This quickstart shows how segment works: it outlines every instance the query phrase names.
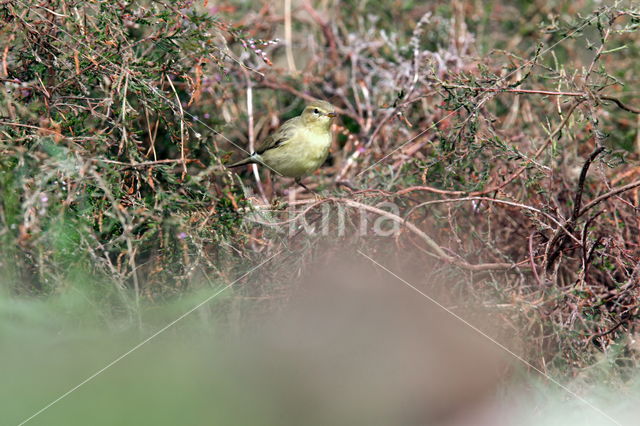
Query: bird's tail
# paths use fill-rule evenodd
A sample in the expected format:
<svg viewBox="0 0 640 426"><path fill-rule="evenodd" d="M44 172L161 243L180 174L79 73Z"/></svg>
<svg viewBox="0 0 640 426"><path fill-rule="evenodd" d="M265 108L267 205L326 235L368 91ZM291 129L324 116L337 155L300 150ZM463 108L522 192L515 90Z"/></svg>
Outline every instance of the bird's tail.
<svg viewBox="0 0 640 426"><path fill-rule="evenodd" d="M228 168L233 168L245 165L257 163L256 159L255 159L254 155L251 156L246 158L242 160L232 164L225 166Z"/></svg>

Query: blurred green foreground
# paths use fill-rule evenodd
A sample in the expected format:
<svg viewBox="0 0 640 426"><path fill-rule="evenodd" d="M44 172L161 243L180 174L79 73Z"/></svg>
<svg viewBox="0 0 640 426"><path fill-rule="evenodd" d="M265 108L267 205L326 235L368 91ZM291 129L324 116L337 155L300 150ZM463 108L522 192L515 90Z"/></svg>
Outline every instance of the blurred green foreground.
<svg viewBox="0 0 640 426"><path fill-rule="evenodd" d="M245 310L230 288L24 424L34 425L490 425L616 424L610 419L540 377L528 377L514 358L433 304L389 278L371 273L350 280L348 271L338 269L313 276L296 290L286 308L243 321ZM117 322L93 305L81 287L70 284L65 293L44 302L3 297L0 301L0 425L18 425L223 287L210 288L160 308L141 308L141 322ZM580 387L579 393L622 424L628 424L637 410L637 390L627 395L610 395L603 389Z"/></svg>

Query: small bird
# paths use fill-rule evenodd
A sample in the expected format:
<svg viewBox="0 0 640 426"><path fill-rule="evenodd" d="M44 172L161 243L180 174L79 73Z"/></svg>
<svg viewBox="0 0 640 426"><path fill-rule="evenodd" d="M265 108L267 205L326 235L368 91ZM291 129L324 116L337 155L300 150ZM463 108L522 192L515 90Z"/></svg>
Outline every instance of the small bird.
<svg viewBox="0 0 640 426"><path fill-rule="evenodd" d="M301 182L302 177L308 175L320 167L326 160L332 140L331 124L336 115L334 106L324 101L315 101L307 105L300 116L289 119L271 135L265 139L261 146L247 158L232 164L226 167L232 168L250 164L261 164L283 176L295 178L295 182L308 190L306 186Z"/></svg>

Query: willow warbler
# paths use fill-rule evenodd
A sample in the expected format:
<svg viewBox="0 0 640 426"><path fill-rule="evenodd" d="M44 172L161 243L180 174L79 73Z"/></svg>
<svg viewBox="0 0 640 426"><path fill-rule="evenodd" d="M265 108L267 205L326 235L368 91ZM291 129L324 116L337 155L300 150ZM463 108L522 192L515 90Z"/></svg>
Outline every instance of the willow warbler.
<svg viewBox="0 0 640 426"><path fill-rule="evenodd" d="M313 172L323 164L327 157L332 140L331 124L336 115L334 106L324 101L315 101L307 105L300 116L289 119L271 135L265 139L261 146L247 158L228 166L230 168L251 164L259 164L264 165L282 176L295 178L295 182L306 188L301 182L301 178Z"/></svg>

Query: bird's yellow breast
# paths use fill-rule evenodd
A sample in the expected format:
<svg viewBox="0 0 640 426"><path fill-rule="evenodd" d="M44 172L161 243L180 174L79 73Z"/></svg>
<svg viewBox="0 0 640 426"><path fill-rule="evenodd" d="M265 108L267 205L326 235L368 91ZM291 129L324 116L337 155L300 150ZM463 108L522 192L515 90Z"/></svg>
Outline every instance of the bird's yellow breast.
<svg viewBox="0 0 640 426"><path fill-rule="evenodd" d="M283 176L297 178L310 174L321 166L327 158L332 139L330 129L318 126L310 127L301 127L297 128L291 136L289 140L276 148L268 150L261 155L262 161L268 166Z"/></svg>

